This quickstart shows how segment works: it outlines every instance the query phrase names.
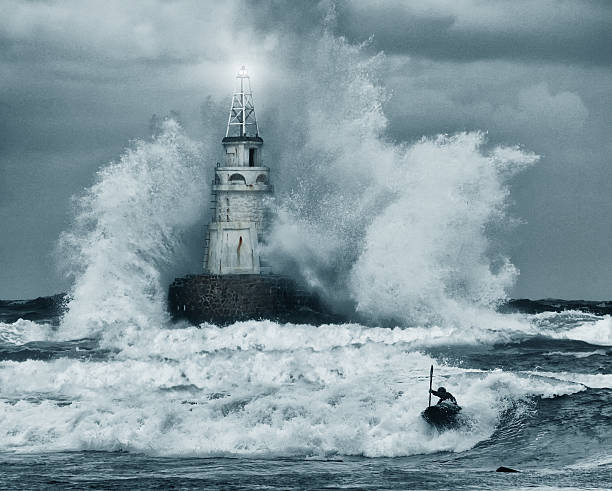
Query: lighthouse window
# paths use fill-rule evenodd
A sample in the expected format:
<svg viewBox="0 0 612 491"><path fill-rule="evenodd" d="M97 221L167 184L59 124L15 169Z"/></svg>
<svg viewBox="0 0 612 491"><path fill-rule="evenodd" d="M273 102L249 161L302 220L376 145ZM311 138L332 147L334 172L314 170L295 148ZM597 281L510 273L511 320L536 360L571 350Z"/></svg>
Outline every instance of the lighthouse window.
<svg viewBox="0 0 612 491"><path fill-rule="evenodd" d="M255 148L250 148L249 151L249 167L254 167L255 165Z"/></svg>
<svg viewBox="0 0 612 491"><path fill-rule="evenodd" d="M257 185L258 184L267 184L267 179L265 175L263 174L259 174L256 180Z"/></svg>
<svg viewBox="0 0 612 491"><path fill-rule="evenodd" d="M230 183L233 184L246 184L246 181L244 176L236 173L237 174L232 174L229 179Z"/></svg>

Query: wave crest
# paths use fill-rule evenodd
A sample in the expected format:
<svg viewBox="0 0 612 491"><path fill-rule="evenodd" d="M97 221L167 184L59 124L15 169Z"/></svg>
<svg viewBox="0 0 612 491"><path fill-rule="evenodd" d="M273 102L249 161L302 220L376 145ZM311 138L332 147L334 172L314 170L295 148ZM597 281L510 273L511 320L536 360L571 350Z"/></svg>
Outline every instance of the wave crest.
<svg viewBox="0 0 612 491"><path fill-rule="evenodd" d="M102 331L109 336L119 336L148 327L160 326L167 317L165 302L165 285L162 281L164 269L181 255L182 247L180 239L183 232L198 220L207 191L200 147L184 135L180 126L173 118L161 122L159 133L150 141L137 141L117 160L98 170L96 183L75 201L76 215L70 231L62 233L59 240L59 251L67 273L75 279L70 293L66 312L61 321L61 330L66 336L85 337Z"/></svg>

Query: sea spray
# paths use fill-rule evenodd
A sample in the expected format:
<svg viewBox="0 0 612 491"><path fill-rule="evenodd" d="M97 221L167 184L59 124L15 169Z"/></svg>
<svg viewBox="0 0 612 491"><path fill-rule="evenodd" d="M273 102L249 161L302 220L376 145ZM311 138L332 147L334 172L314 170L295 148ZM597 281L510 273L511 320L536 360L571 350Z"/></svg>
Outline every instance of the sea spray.
<svg viewBox="0 0 612 491"><path fill-rule="evenodd" d="M95 184L75 200L76 210L74 221L70 230L61 234L59 241L59 250L66 272L75 279L60 330L63 337L73 338L93 336L102 332L109 338L127 336L140 330L161 327L167 318L165 302L166 285L162 283L163 271L179 258L182 250L181 239L182 233L195 223L201 214L208 191L202 148L185 136L179 123L171 118L160 123L158 131L151 141L136 141L118 160L107 165L98 171Z"/></svg>
<svg viewBox="0 0 612 491"><path fill-rule="evenodd" d="M275 271L299 277L336 307L348 306L377 321L390 318L404 324L460 323L479 316L473 309L490 308L503 299L517 272L505 255L491 247L490 229L509 222L505 209L509 194L508 179L517 171L537 161L537 157L516 147L487 148L485 134L476 132L422 139L414 144L398 144L385 138L387 121L383 109L388 96L376 77L387 63L383 55L369 57L361 46L352 45L325 30L309 38L309 50L291 44L278 62L303 75L295 78L293 86L275 91L275 104L283 108L290 99L292 111L267 120L265 163L277 168L275 218L264 252ZM65 259L76 280L63 328L83 335L109 325L126 323L130 326L158 325L165 321L163 269L177 257L179 234L197 220L208 197L204 162L193 165L195 145L167 122L165 130L151 143L140 142L118 162L99 172L99 182L78 201L78 212L73 230L61 236ZM205 134L206 145L216 144ZM294 57L291 50L299 50L301 57Z"/></svg>
<svg viewBox="0 0 612 491"><path fill-rule="evenodd" d="M471 132L423 139L413 144L401 144L387 140L384 105L388 98L376 75L386 68L383 54L368 58L362 46L352 45L324 30L322 34L309 40L310 45L299 59L312 73L295 82L295 91L290 95L294 109L291 114L302 114L299 124L279 117L279 127L267 130L281 136L290 135L290 143L276 150L282 167L277 219L269 238L267 252L277 270L300 276L334 305L351 301L361 313L376 320L393 318L403 323L436 323L443 319L461 322L465 309L492 307L504 298L518 272L509 259L491 246L490 231L512 223L505 210L509 195L508 181L516 172L534 163L538 157L517 147L488 147L484 132Z"/></svg>
<svg viewBox="0 0 612 491"><path fill-rule="evenodd" d="M289 137L289 143L276 149L272 141L272 153L281 164L277 204L279 211L268 241L268 252L277 270L302 276L310 286L335 303L349 299L346 281L351 267L361 252L364 228L389 200L378 180L384 179L394 157L394 150L382 137L387 122L381 106L386 96L382 87L376 83L375 74L382 68L383 56L366 57L359 46L354 46L324 30L308 40L309 48L295 47L302 52L299 66L295 67L303 76L295 81L292 91L281 92L279 104L290 98L296 108L293 112L301 115L299 121L279 117L275 123L278 127L267 130L284 138Z"/></svg>
<svg viewBox="0 0 612 491"><path fill-rule="evenodd" d="M486 139L482 133L473 132L422 140L400 151L388 190L395 195L393 202L374 218L366 231L362 253L352 268L351 290L360 310L374 316L386 316L421 323L458 320L466 310L481 307L493 307L505 298L507 289L513 285L518 270L500 252L491 250L486 228L493 223L506 221L505 206L509 191L504 179L536 160L536 156L516 149L496 148L489 152L482 150Z"/></svg>

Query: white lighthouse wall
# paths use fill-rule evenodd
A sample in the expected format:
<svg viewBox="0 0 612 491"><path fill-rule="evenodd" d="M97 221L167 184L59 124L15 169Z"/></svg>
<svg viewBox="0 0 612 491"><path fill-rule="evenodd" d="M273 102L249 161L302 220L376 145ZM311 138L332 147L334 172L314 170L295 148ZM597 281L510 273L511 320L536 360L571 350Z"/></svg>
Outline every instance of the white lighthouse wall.
<svg viewBox="0 0 612 491"><path fill-rule="evenodd" d="M231 141L223 143L225 150L225 166L216 166L213 190L215 201L215 212L213 220L209 227L209 240L205 269L212 274L260 274L259 242L263 240L266 227L266 198L274 191L269 182L269 168L262 165L261 141Z"/></svg>
<svg viewBox="0 0 612 491"><path fill-rule="evenodd" d="M254 148L254 159L252 163L252 166L258 167L262 165L262 156L261 143L255 142L242 142L238 143L225 144L225 167L250 167L249 156L249 150Z"/></svg>
<svg viewBox="0 0 612 491"><path fill-rule="evenodd" d="M212 274L260 274L257 232L255 224L251 222L228 222L216 223L212 222L209 227L210 246L207 267L208 272Z"/></svg>
<svg viewBox="0 0 612 491"><path fill-rule="evenodd" d="M215 173L215 182L219 185L239 185L237 182L232 180L232 176L240 176L244 179L244 183L249 186L258 186L267 184L269 180L269 167L244 167L236 166L234 167L217 167ZM262 183L261 178L266 181Z"/></svg>
<svg viewBox="0 0 612 491"><path fill-rule="evenodd" d="M265 207L264 203L265 197L264 193L233 192L229 191L217 191L217 197L215 215L215 220L219 222L232 222L236 221L245 222L253 222L257 224L258 228L264 228Z"/></svg>

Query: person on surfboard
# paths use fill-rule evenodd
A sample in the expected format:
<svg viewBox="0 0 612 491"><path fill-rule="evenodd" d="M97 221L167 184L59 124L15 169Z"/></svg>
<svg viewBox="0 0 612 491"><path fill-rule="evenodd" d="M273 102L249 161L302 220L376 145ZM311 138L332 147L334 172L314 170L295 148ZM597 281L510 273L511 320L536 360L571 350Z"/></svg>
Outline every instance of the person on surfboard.
<svg viewBox="0 0 612 491"><path fill-rule="evenodd" d="M458 405L458 404L454 396L443 387L439 387L437 391L430 389L430 393L440 398L436 405L438 405L444 402L448 402L453 404Z"/></svg>

